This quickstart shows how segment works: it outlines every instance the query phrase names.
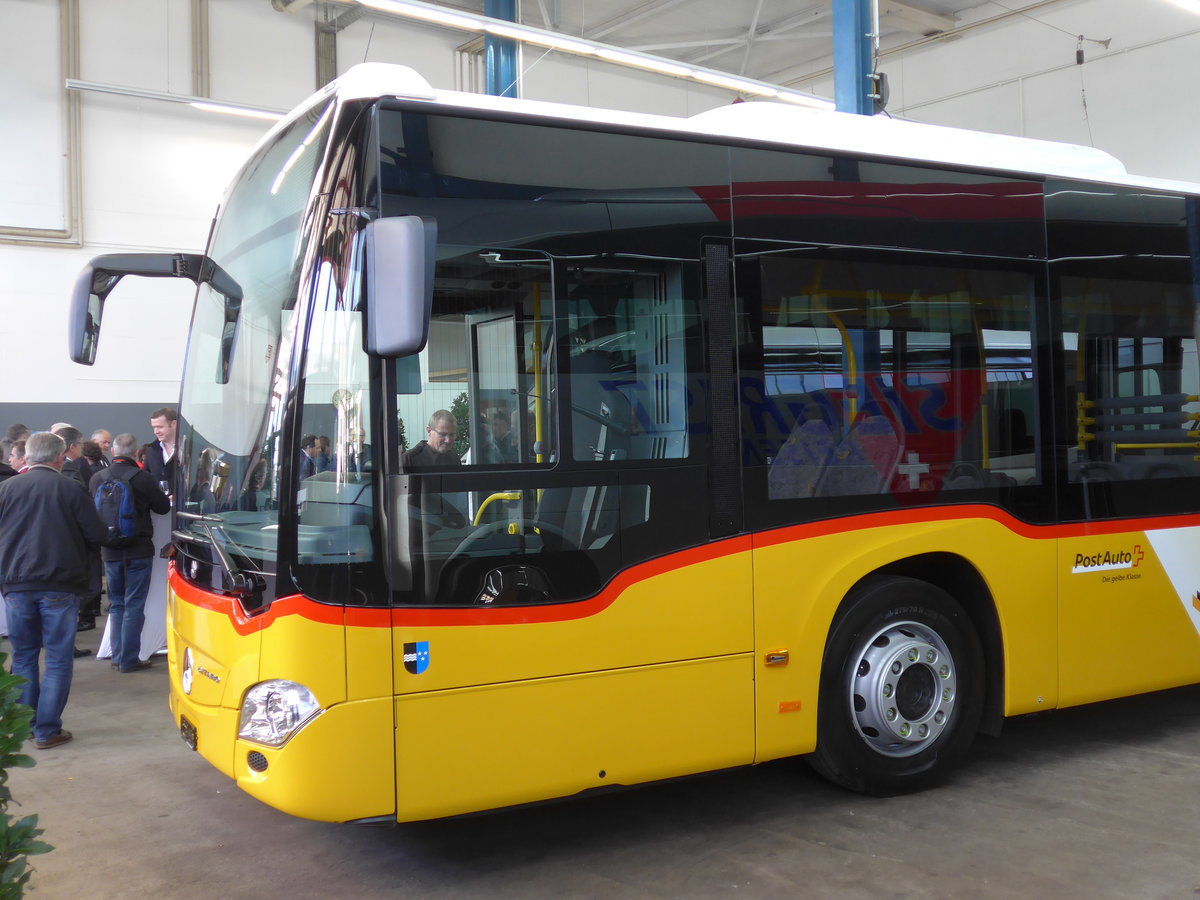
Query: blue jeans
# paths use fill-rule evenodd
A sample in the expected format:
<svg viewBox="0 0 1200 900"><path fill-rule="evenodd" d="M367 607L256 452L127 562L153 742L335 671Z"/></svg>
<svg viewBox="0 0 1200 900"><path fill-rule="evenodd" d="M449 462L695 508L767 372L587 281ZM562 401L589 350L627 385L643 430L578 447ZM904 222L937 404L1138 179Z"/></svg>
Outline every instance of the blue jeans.
<svg viewBox="0 0 1200 900"><path fill-rule="evenodd" d="M35 710L33 729L35 740L44 741L56 735L62 727L62 713L67 702L73 675L75 635L80 598L77 594L49 591L20 591L5 593L9 638L13 648L12 673L26 679L19 701ZM39 678L39 655L45 650L45 673Z"/></svg>
<svg viewBox="0 0 1200 900"><path fill-rule="evenodd" d="M141 643L141 634L145 619L145 607L151 576L153 557L104 563L110 605L109 614L109 630L113 663L122 671L128 671L139 662Z"/></svg>

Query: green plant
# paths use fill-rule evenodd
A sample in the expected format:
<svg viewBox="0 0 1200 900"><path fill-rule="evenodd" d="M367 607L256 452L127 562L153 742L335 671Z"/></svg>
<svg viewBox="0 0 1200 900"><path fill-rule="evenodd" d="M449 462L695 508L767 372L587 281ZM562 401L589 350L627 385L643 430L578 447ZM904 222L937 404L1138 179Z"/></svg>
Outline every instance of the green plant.
<svg viewBox="0 0 1200 900"><path fill-rule="evenodd" d="M457 422L457 432L454 444L454 452L462 460L470 447L471 421L467 394L463 391L454 400L450 410Z"/></svg>
<svg viewBox="0 0 1200 900"><path fill-rule="evenodd" d="M9 804L14 802L7 783L9 768L31 768L35 763L32 758L21 752L22 746L30 736L33 710L18 701L25 679L8 672L5 664L8 655L0 651L0 900L16 900L23 896L25 887L33 872L27 861L28 856L49 852L52 846L38 839L43 832L37 825L36 814L15 819L8 813Z"/></svg>

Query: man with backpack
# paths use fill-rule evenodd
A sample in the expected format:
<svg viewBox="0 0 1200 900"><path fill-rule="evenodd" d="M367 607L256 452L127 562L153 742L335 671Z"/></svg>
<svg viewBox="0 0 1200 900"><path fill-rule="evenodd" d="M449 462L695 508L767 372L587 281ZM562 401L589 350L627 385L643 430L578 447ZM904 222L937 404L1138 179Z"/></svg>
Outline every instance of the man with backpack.
<svg viewBox="0 0 1200 900"><path fill-rule="evenodd" d="M102 550L109 601L109 628L113 667L124 673L139 671L150 667L150 660L140 661L141 634L145 618L144 612L154 559L153 524L150 513L168 513L171 501L160 489L151 473L138 467L134 457L138 448L137 438L128 433L118 435L113 441L114 458L110 467L93 476L89 485L97 512L108 533Z"/></svg>

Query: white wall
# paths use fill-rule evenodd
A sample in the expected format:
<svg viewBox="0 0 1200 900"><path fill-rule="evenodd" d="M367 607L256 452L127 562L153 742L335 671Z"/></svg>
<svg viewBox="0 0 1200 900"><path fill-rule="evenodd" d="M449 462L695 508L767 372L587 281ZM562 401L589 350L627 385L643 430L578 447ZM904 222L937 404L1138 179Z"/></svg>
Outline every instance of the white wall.
<svg viewBox="0 0 1200 900"><path fill-rule="evenodd" d="M68 362L65 345L67 296L83 262L98 253L137 250L201 250L220 194L266 126L261 122L205 113L184 105L85 92L81 97L81 248L0 241L0 405L20 402L165 402L176 396L190 309L190 283L159 279L126 279L108 306L99 360L91 369ZM919 120L1095 145L1123 159L1134 173L1200 181L1200 163L1192 150L1200 141L1200 121L1189 115L1194 60L1200 58L1200 19L1160 0L1068 0L1038 13L1039 22L1016 17L952 40L884 57L882 67L891 77L891 112ZM0 0L0 21L21 34L11 54L0 54L0 109L9 139L0 159L0 226L44 227L64 205L58 24L55 0ZM313 6L292 16L275 12L267 0L209 0L211 96L219 100L273 108L289 108L315 90ZM186 0L85 0L80 5L80 79L182 94L193 94L190 3ZM526 50L524 97L686 116L731 101L726 92L589 61ZM467 35L367 14L338 35L339 68L363 60L412 64L437 87L456 88L456 49ZM1113 38L1109 51L1089 42L1085 66L1074 65L1076 37ZM831 96L833 80L827 76L796 86ZM971 12L977 20L1002 12L992 3ZM1088 117L1082 115L1081 80L1087 96Z"/></svg>

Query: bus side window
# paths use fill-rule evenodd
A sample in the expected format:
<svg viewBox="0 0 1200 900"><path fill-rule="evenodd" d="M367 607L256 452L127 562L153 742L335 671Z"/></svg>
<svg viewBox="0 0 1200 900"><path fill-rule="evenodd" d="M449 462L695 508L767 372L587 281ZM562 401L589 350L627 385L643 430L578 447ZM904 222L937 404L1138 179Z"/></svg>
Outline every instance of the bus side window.
<svg viewBox="0 0 1200 900"><path fill-rule="evenodd" d="M690 451L688 417L693 414L698 344L696 301L681 296L678 272L630 272L628 266L611 272L596 268L575 276L580 283L570 304L571 320L568 371L570 381L573 458L584 463L688 458Z"/></svg>
<svg viewBox="0 0 1200 900"><path fill-rule="evenodd" d="M757 261L761 274L748 280L764 285L762 338L763 380L743 379L744 456L750 464L768 464L768 498L786 499L1004 487L1036 481L1033 439L1023 422L1033 412L1029 277L1023 273L961 268L961 264L932 257L919 263L882 255L847 255L822 259L807 254L779 255ZM1011 402L1003 409L995 402L1003 397ZM781 424L790 430L781 441Z"/></svg>

